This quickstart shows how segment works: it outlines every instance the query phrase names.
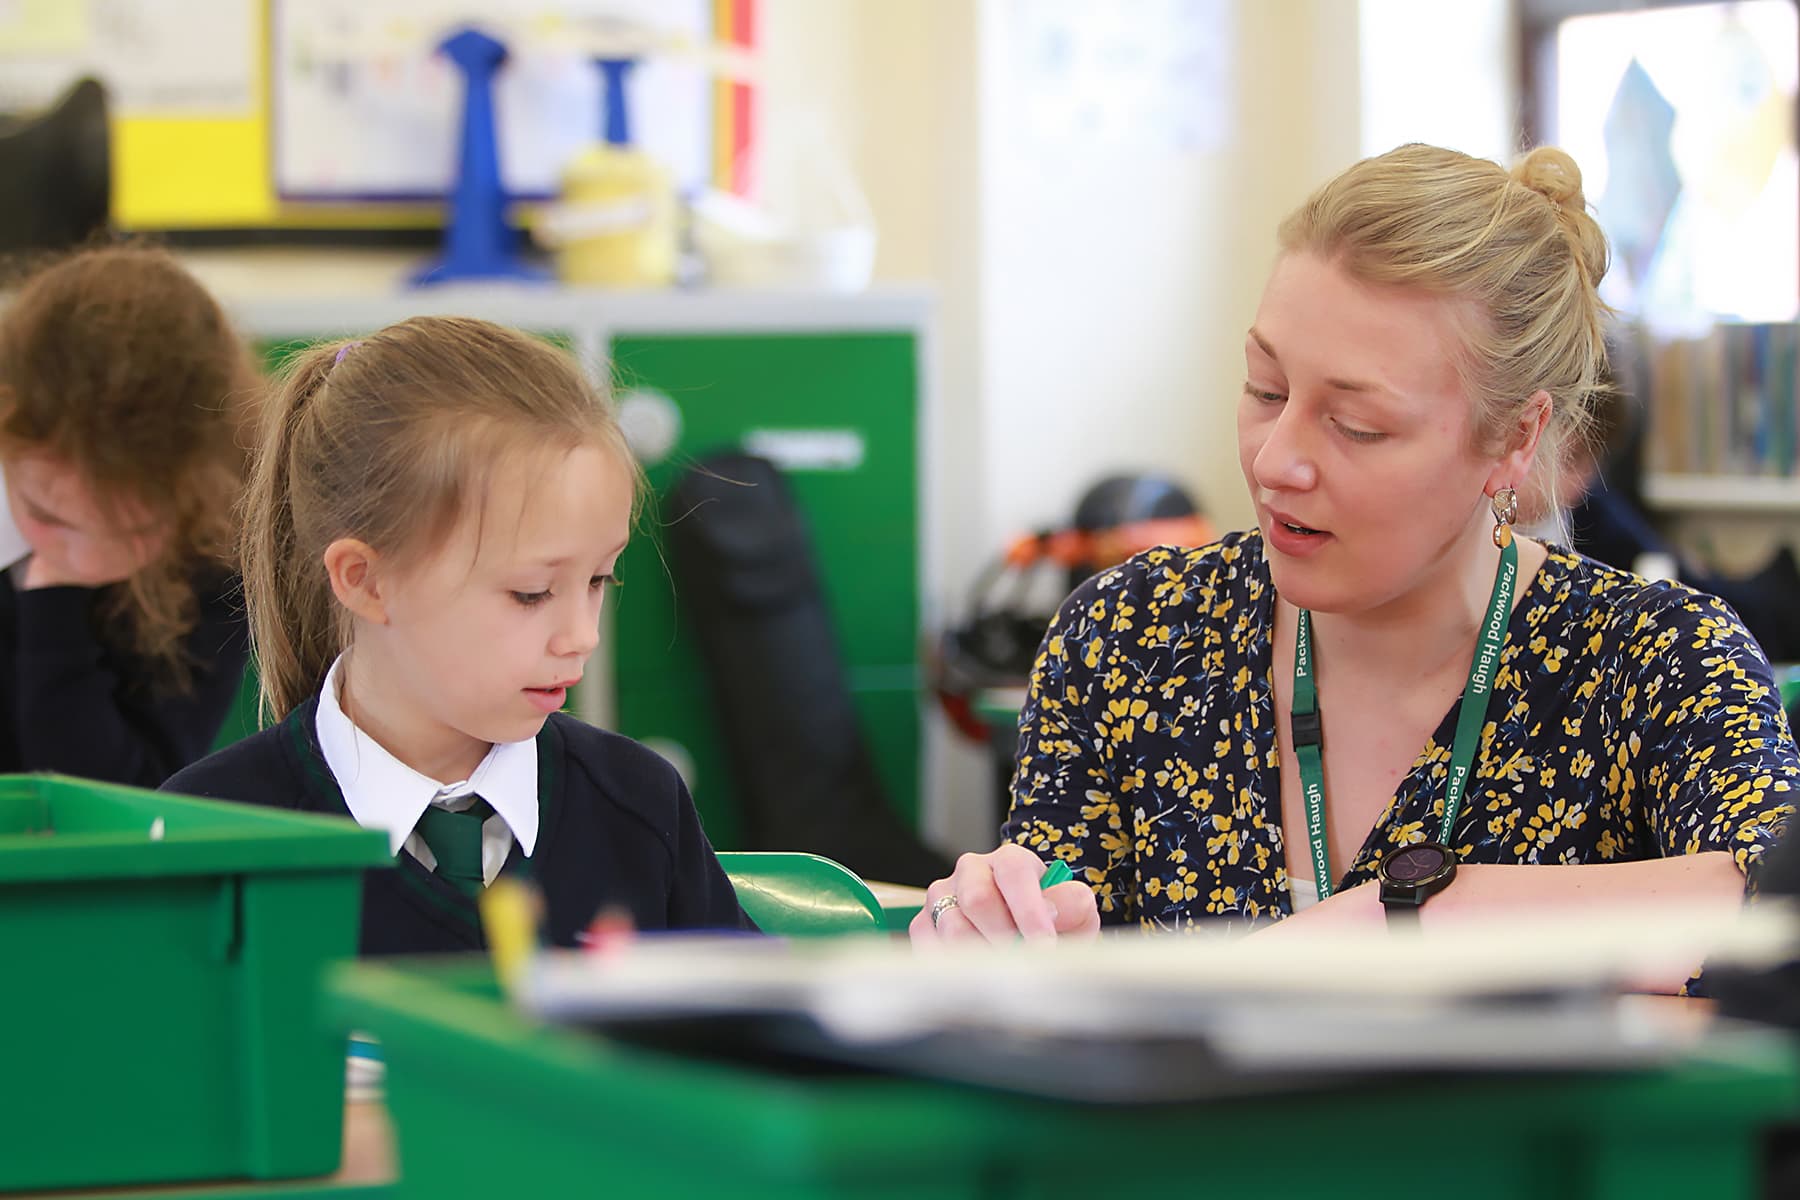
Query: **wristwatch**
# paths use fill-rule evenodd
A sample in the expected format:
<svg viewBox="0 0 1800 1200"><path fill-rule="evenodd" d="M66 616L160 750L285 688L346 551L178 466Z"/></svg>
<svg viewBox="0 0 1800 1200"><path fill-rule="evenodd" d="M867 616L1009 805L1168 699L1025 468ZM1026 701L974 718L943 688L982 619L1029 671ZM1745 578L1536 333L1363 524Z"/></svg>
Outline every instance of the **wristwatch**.
<svg viewBox="0 0 1800 1200"><path fill-rule="evenodd" d="M1384 857L1378 868L1379 894L1390 929L1399 926L1416 927L1419 908L1432 896L1445 889L1456 876L1456 854L1448 846L1435 842L1424 842L1407 846Z"/></svg>

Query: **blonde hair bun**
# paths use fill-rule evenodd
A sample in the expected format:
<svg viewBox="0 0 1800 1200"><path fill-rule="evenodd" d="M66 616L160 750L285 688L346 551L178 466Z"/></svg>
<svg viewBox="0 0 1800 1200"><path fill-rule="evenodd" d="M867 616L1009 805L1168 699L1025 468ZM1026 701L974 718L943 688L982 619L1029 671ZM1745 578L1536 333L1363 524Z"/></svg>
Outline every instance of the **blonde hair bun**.
<svg viewBox="0 0 1800 1200"><path fill-rule="evenodd" d="M1544 196L1557 207L1559 219L1570 239L1589 286L1595 288L1609 267L1609 251L1603 231L1588 210L1580 168L1571 156L1557 147L1541 146L1531 150L1513 166L1510 175L1514 181Z"/></svg>
<svg viewBox="0 0 1800 1200"><path fill-rule="evenodd" d="M1573 158L1557 147L1541 146L1531 150L1515 164L1510 173L1514 180L1543 195L1560 206L1585 211L1581 172Z"/></svg>

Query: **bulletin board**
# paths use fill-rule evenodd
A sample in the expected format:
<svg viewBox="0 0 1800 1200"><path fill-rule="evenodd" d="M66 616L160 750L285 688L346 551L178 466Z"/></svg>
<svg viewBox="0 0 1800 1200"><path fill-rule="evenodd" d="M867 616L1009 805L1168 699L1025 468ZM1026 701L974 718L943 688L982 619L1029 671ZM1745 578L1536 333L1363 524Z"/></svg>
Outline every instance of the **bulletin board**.
<svg viewBox="0 0 1800 1200"><path fill-rule="evenodd" d="M114 222L129 229L270 224L275 216L266 167L263 0L0 0L0 109L23 113L47 106L83 75L100 79L109 91Z"/></svg>
<svg viewBox="0 0 1800 1200"><path fill-rule="evenodd" d="M106 84L110 95L114 224L128 230L436 227L442 220L441 196L454 162L461 95L452 68L391 49L406 37L473 10L497 11L548 46L559 28L599 15L650 12L744 49L755 49L755 0L546 0L506 5L427 0L93 0L0 0L0 111L26 111L47 106L79 77L90 74ZM634 119L646 149L664 155L686 185L701 181L744 195L752 188L757 93L753 84L708 76L699 83L676 67L651 64L633 87ZM597 71L564 50L559 74L546 70L539 85L497 78L504 141L508 116L526 128L503 153L507 182L526 196L551 191L558 154L593 138L601 117ZM355 56L338 49L350 15L361 22L379 19ZM443 76L415 100L394 84L405 69L415 81ZM379 107L352 115L342 97L370 96Z"/></svg>
<svg viewBox="0 0 1800 1200"><path fill-rule="evenodd" d="M546 198L555 194L563 166L585 146L601 140L604 119L600 72L585 49L616 35L621 23L644 27L674 48L641 61L627 82L633 142L670 168L679 188L690 189L709 183L713 165L713 78L706 62L680 49L710 45L715 33L712 0L551 0L502 6L450 0L273 0L271 110L275 190L284 201L419 200L442 196L452 184L459 147L463 89L460 72L435 50L446 37L462 28L476 28L506 45L508 57L494 79L494 105L502 181L513 197Z"/></svg>

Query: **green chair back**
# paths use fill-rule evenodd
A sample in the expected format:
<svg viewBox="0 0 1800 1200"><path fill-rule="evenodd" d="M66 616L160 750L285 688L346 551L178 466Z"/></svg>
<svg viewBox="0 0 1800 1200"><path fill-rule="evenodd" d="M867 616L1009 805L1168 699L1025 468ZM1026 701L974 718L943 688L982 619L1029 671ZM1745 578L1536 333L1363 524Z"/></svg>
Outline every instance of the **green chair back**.
<svg viewBox="0 0 1800 1200"><path fill-rule="evenodd" d="M819 937L884 931L885 923L881 906L867 885L854 873L838 863L818 855L795 852L720 852L717 856L733 884L744 910L766 934L795 937Z"/></svg>

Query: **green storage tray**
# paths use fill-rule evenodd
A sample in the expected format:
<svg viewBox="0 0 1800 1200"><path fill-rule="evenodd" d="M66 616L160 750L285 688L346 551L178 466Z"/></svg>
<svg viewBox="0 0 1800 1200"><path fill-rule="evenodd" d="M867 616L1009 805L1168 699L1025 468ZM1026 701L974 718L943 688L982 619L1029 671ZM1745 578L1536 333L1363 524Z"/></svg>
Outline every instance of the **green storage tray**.
<svg viewBox="0 0 1800 1200"><path fill-rule="evenodd" d="M327 960L355 954L362 869L389 863L385 835L339 820L50 776L0 776L0 1060L7 1080L0 1093L0 1190L242 1177L273 1179L327 1174L337 1168L343 1107L343 1040L320 1027L319 976Z"/></svg>
<svg viewBox="0 0 1800 1200"><path fill-rule="evenodd" d="M327 982L329 1018L377 1034L388 1058L387 1098L397 1131L400 1198L452 1195L826 1197L1008 1197L1312 1194L1323 1186L1338 1198L1378 1197L1447 1188L1461 1200L1514 1197L1754 1196L1761 1127L1800 1106L1800 1081L1789 1044L1768 1035L1722 1041L1708 1058L1641 1074L1525 1076L1402 1082L1205 1104L1112 1107L1033 1100L979 1089L854 1073L776 1072L621 1046L576 1030L533 1025L502 1004L487 969L477 964L358 964L337 968ZM478 1116L484 1136L468 1137L468 1122ZM1303 1130L1307 1162L1293 1155Z"/></svg>

